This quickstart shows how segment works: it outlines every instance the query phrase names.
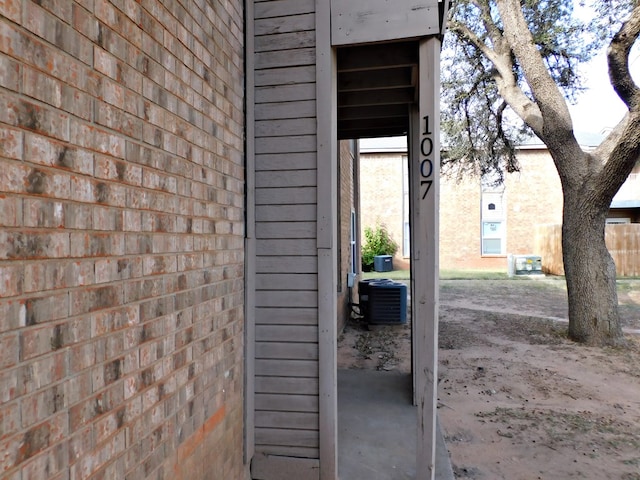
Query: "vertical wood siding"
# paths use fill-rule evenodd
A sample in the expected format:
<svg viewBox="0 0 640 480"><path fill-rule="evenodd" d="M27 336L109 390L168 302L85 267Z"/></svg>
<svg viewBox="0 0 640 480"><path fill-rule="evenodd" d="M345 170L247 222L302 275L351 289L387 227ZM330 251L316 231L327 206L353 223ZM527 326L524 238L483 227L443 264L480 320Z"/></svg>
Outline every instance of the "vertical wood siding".
<svg viewBox="0 0 640 480"><path fill-rule="evenodd" d="M605 239L606 245L616 265L616 276L621 277L634 277L640 275L640 224L633 223L631 224L609 224L605 226ZM542 267L544 272L556 275L564 275L564 267L562 259L562 227L559 223L551 225L536 225L535 230L535 254L540 255L542 259Z"/></svg>
<svg viewBox="0 0 640 480"><path fill-rule="evenodd" d="M256 452L261 454L319 459L318 383L318 321L316 215L317 186L316 169L315 0L254 1L255 81L255 189L256 279L255 444Z"/></svg>

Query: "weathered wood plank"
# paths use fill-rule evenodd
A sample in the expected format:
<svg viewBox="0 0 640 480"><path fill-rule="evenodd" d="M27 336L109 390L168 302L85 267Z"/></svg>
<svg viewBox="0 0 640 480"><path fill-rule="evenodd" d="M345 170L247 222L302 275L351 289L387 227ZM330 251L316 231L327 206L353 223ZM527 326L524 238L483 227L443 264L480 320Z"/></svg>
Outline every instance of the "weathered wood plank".
<svg viewBox="0 0 640 480"><path fill-rule="evenodd" d="M256 38L255 45L255 51L260 52L282 50L287 50L297 48L315 47L315 31L299 31L295 32L261 36Z"/></svg>
<svg viewBox="0 0 640 480"><path fill-rule="evenodd" d="M245 464L249 464L255 453L255 377L254 373L255 357L255 269L255 238L254 234L255 216L255 170L254 131L255 118L254 113L255 103L254 66L253 58L254 54L254 39L253 26L254 2L246 2L245 7L245 14L247 31L245 38L245 127L246 142L245 147L245 203L246 207L245 220L245 289L246 293L244 304L245 308L244 337L245 344L243 390L244 395L243 416L244 429L243 436L243 460Z"/></svg>
<svg viewBox="0 0 640 480"><path fill-rule="evenodd" d="M640 275L640 224L629 223L631 224L606 224L605 229L605 242L616 266L616 273L619 277ZM564 268L562 258L561 225L540 225L536 227L534 252L541 255L543 264L543 271L558 275L564 275Z"/></svg>
<svg viewBox="0 0 640 480"><path fill-rule="evenodd" d="M316 169L310 170L269 171L261 172L256 172L256 187L259 188L286 187L315 187L317 183Z"/></svg>
<svg viewBox="0 0 640 480"><path fill-rule="evenodd" d="M315 239L263 239L259 240L256 252L259 257L300 257L315 256L316 252L315 245ZM286 272L265 272L267 275L275 273L288 273Z"/></svg>
<svg viewBox="0 0 640 480"><path fill-rule="evenodd" d="M277 85L289 85L315 83L315 67L311 66L301 66L299 67L294 67L259 70L255 71L255 85L259 87Z"/></svg>
<svg viewBox="0 0 640 480"><path fill-rule="evenodd" d="M315 204L317 199L316 188L314 187L294 187L290 188L256 188L256 205L281 205L304 204Z"/></svg>
<svg viewBox="0 0 640 480"><path fill-rule="evenodd" d="M254 57L256 70L268 69L284 67L302 66L315 65L315 48L297 48L297 49L273 51L257 53Z"/></svg>
<svg viewBox="0 0 640 480"><path fill-rule="evenodd" d="M316 148L316 135L307 135L293 136L256 138L255 143L256 153L259 154L279 153L302 152L314 152Z"/></svg>
<svg viewBox="0 0 640 480"><path fill-rule="evenodd" d="M294 447L278 446L261 445L259 448L259 452L267 455L281 456L287 458L298 457L308 459L319 459L319 450L316 448ZM313 477L309 479L305 478L302 478L295 476L284 476L279 478L278 480L290 480L294 478L297 480L317 480L317 478Z"/></svg>
<svg viewBox="0 0 640 480"><path fill-rule="evenodd" d="M256 426L267 428L282 428L293 429L318 430L318 413L300 412L282 412L260 411L256 413Z"/></svg>
<svg viewBox="0 0 640 480"><path fill-rule="evenodd" d="M278 0L255 4L255 11L254 18L258 19L293 15L297 15L315 12L315 0Z"/></svg>
<svg viewBox="0 0 640 480"><path fill-rule="evenodd" d="M437 393L438 320L439 302L438 274L439 190L440 142L438 122L436 121L432 131L423 128L423 121L440 118L440 83L438 71L440 63L440 41L435 38L420 41L420 60L419 75L420 81L419 114L414 113L412 132L410 166L413 172L410 189L412 236L411 253L413 278L412 301L412 318L420 320L413 323L413 345L415 354L415 397L418 407L417 455L416 468L418 478L435 479L434 465L435 461ZM420 175L426 154L421 146L425 138L429 139L433 148L429 160L433 166L432 177L426 178ZM421 194L421 183L428 180L433 182L427 196Z"/></svg>
<svg viewBox="0 0 640 480"><path fill-rule="evenodd" d="M256 375L269 376L313 377L318 377L318 361L298 360L280 360L256 359Z"/></svg>
<svg viewBox="0 0 640 480"><path fill-rule="evenodd" d="M317 257L313 256L276 257L270 257L258 256L256 259L256 274L267 273L275 273L279 274L296 273L317 273Z"/></svg>
<svg viewBox="0 0 640 480"><path fill-rule="evenodd" d="M265 103L256 105L255 109L256 121L264 120L271 121L289 119L311 118L315 120L316 110L316 104L315 100L311 101L301 101L288 101L276 103Z"/></svg>
<svg viewBox="0 0 640 480"><path fill-rule="evenodd" d="M311 256L316 254L316 243L315 239L261 239L257 244L256 254L260 256Z"/></svg>
<svg viewBox="0 0 640 480"><path fill-rule="evenodd" d="M293 119L277 119L258 121L255 122L256 137L269 137L295 135L315 135L316 131L316 121L314 117L306 118L301 117Z"/></svg>
<svg viewBox="0 0 640 480"><path fill-rule="evenodd" d="M299 412L305 412L318 413L318 395L286 394L270 394L256 393L256 410L282 411Z"/></svg>
<svg viewBox="0 0 640 480"><path fill-rule="evenodd" d="M313 325L317 326L317 309L311 308L256 308L256 324L267 325ZM293 273L299 275L298 271Z"/></svg>
<svg viewBox="0 0 640 480"><path fill-rule="evenodd" d="M313 291L298 291L294 292L286 291L278 291L272 290L262 291L258 290L256 293L256 298L255 302L257 307L309 307L313 308L317 307L317 292Z"/></svg>
<svg viewBox="0 0 640 480"><path fill-rule="evenodd" d="M256 208L256 218L262 221L279 221L283 220L298 221L311 221L316 219L316 208L314 204L301 204L297 205L261 205ZM272 172L276 174L280 172Z"/></svg>
<svg viewBox="0 0 640 480"><path fill-rule="evenodd" d="M263 394L293 394L297 395L314 396L318 396L318 379L306 378L278 377L257 377L255 381L256 392Z"/></svg>
<svg viewBox="0 0 640 480"><path fill-rule="evenodd" d="M282 33L304 31L315 30L315 16L312 12L307 14L297 15L282 17L265 18L263 19L256 19L254 23L254 30L256 36L277 34Z"/></svg>
<svg viewBox="0 0 640 480"><path fill-rule="evenodd" d="M292 290L296 291L301 290L317 290L317 275L299 274L290 274L280 275L274 274L266 275L262 274L255 276L256 290Z"/></svg>
<svg viewBox="0 0 640 480"><path fill-rule="evenodd" d="M300 449L298 446L296 450L299 456L308 458L294 458L288 449L283 457L283 451L278 450L276 455L269 455L265 452L259 453L253 458L251 466L251 475L254 480L319 480L319 461L316 456L309 457L309 452L315 449Z"/></svg>
<svg viewBox="0 0 640 480"><path fill-rule="evenodd" d="M338 438L337 367L336 363L337 353L337 300L335 287L338 283L336 270L337 254L336 239L338 235L337 231L338 191L338 150L336 120L337 116L336 91L336 50L331 48L331 3L324 0L317 0L316 28L318 52L317 78L318 120L317 147L318 158L323 160L318 164L318 264L319 304L318 311L319 333L319 383L321 395L319 401L320 418L319 435L320 443L319 448L321 468L320 480L335 480L338 476Z"/></svg>
<svg viewBox="0 0 640 480"><path fill-rule="evenodd" d="M282 429L260 428L256 428L256 443L263 445L280 445L291 446L293 445L314 448L319 446L319 436L317 430L298 430Z"/></svg>
<svg viewBox="0 0 640 480"><path fill-rule="evenodd" d="M256 340L266 342L302 342L317 343L318 339L318 326L280 325L256 325Z"/></svg>
<svg viewBox="0 0 640 480"><path fill-rule="evenodd" d="M256 358L265 359L277 359L300 360L318 360L318 349L317 344L305 343L279 342L256 342Z"/></svg>
<svg viewBox="0 0 640 480"><path fill-rule="evenodd" d="M316 92L316 88L315 83L301 83L303 84L283 85L274 85L257 88L255 92L255 100L256 104L283 102L289 102L305 100L315 100Z"/></svg>
<svg viewBox="0 0 640 480"><path fill-rule="evenodd" d="M309 239L316 238L316 222L256 222L256 239Z"/></svg>
<svg viewBox="0 0 640 480"><path fill-rule="evenodd" d="M351 0L331 0L331 41L333 45L347 45L423 37L439 34L439 16L437 0L378 0L355 1Z"/></svg>
<svg viewBox="0 0 640 480"><path fill-rule="evenodd" d="M261 155L256 158L256 171L272 171L298 169L315 169L317 156L315 152L303 152L305 153L273 154L267 154Z"/></svg>

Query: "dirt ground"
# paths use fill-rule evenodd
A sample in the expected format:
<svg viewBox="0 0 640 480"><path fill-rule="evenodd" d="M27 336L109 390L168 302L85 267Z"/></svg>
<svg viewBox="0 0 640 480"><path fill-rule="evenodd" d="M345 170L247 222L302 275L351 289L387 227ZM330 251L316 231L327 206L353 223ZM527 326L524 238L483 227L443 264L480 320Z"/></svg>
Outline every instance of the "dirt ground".
<svg viewBox="0 0 640 480"><path fill-rule="evenodd" d="M629 346L623 349L583 347L567 340L567 311L564 281L553 278L504 280L441 280L441 294L439 370L439 416L457 479L493 479L527 480L533 479L640 480L640 336L637 332L628 334ZM340 368L369 368L410 372L411 325L382 326L369 330L363 322L351 320L339 340L338 361ZM621 316L627 332L640 331L640 280L622 282L619 295Z"/></svg>

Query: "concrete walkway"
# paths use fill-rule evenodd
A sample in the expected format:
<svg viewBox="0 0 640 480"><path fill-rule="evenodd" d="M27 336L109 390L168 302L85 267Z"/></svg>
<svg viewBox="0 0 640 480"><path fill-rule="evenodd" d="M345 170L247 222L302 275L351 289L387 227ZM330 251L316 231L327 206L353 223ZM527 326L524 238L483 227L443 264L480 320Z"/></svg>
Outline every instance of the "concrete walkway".
<svg viewBox="0 0 640 480"><path fill-rule="evenodd" d="M416 408L412 404L412 380L410 375L392 372L350 369L352 370L338 370L338 426L339 480L416 480L416 433L417 415ZM453 480L454 477L449 458L442 436L438 430L438 438L436 458L436 480Z"/></svg>

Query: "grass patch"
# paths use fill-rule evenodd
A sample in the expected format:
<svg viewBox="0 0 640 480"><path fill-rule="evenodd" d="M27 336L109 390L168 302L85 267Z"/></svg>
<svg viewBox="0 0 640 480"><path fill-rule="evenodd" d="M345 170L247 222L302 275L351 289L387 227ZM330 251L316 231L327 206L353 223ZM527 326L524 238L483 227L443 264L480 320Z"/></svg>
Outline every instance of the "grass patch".
<svg viewBox="0 0 640 480"><path fill-rule="evenodd" d="M445 280L504 280L517 277L509 277L505 271L477 270L457 270L441 269L439 273L439 278Z"/></svg>
<svg viewBox="0 0 640 480"><path fill-rule="evenodd" d="M361 272L361 279L364 280L370 279L379 278L394 280L410 280L410 270L394 270L387 272Z"/></svg>
<svg viewBox="0 0 640 480"><path fill-rule="evenodd" d="M440 279L447 280L505 280L517 277L508 277L507 272L498 271L476 270L440 270ZM362 272L361 279L384 278L394 280L410 280L410 270L394 270L389 272Z"/></svg>
<svg viewBox="0 0 640 480"><path fill-rule="evenodd" d="M505 271L462 269L441 269L438 277L442 280L516 280L539 279L544 281L540 283L544 286L548 285L561 286L565 289L565 277L552 275L540 276L534 276L520 275L509 277ZM368 279L381 278L393 280L410 280L410 270L394 270L389 272L362 272L359 278L363 280ZM620 293L640 289L640 280L633 278L624 277L617 280L618 290Z"/></svg>

